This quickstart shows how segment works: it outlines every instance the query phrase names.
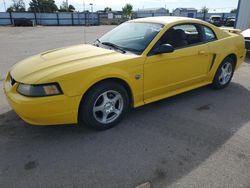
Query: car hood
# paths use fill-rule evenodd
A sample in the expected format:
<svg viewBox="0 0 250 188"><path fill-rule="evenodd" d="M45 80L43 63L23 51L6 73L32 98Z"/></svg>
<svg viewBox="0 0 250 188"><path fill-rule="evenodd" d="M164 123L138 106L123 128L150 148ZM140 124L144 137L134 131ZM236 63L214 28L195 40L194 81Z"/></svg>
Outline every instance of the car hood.
<svg viewBox="0 0 250 188"><path fill-rule="evenodd" d="M248 29L244 31L243 30L242 35L245 37L250 37L250 29Z"/></svg>
<svg viewBox="0 0 250 188"><path fill-rule="evenodd" d="M23 83L31 84L35 84L42 80L53 80L53 77L60 75L74 72L84 70L88 68L94 67L128 59L133 58L135 55L122 54L118 52L112 50L101 48L91 45L85 45L80 45L63 48L52 50L33 56L18 63L13 66L10 72L11 76L17 81Z"/></svg>

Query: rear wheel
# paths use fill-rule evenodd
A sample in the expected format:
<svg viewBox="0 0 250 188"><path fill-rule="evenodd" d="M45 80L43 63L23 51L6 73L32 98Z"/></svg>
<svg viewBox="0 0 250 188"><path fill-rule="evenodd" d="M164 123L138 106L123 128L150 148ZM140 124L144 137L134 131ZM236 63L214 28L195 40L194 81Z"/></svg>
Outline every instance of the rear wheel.
<svg viewBox="0 0 250 188"><path fill-rule="evenodd" d="M129 99L128 94L126 90L122 85L112 81L107 81L96 85L88 91L84 97L80 107L79 116L81 122L85 125L92 128L103 130L109 129L113 127L118 124L126 112L129 106Z"/></svg>
<svg viewBox="0 0 250 188"><path fill-rule="evenodd" d="M224 88L230 83L234 73L235 68L235 64L234 60L230 57L225 58L219 67L215 75L212 85L215 89L222 89Z"/></svg>

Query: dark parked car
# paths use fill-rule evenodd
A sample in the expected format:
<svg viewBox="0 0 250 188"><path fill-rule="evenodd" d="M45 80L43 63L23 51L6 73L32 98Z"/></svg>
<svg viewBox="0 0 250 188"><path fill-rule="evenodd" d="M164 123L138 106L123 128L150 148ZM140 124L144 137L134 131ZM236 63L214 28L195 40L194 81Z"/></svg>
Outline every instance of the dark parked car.
<svg viewBox="0 0 250 188"><path fill-rule="evenodd" d="M229 27L233 27L235 24L236 18L234 17L230 17L226 18L224 25Z"/></svg>
<svg viewBox="0 0 250 188"><path fill-rule="evenodd" d="M214 25L219 27L223 25L223 20L221 16L217 15L212 15L209 20L210 23Z"/></svg>
<svg viewBox="0 0 250 188"><path fill-rule="evenodd" d="M15 18L13 23L15 27L16 26L34 26L34 24L32 20L27 18Z"/></svg>

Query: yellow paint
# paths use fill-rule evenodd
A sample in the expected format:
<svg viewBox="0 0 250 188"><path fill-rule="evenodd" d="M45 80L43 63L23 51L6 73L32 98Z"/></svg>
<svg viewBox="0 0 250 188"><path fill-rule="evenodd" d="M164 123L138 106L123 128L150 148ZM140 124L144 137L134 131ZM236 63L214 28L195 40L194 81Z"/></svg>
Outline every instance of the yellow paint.
<svg viewBox="0 0 250 188"><path fill-rule="evenodd" d="M133 20L129 22L144 22L159 23L165 25L162 30L155 38L140 56L131 54L122 54L118 52L96 47L91 45L80 45L57 49L45 52L22 61L13 66L10 73L17 82L28 84L39 84L57 82L61 87L64 94L62 95L46 97L26 97L19 94L16 90L17 84L11 87L9 74L4 83L4 89L10 104L20 117L31 124L40 125L63 124L77 123L78 117L78 110L81 99L88 89L96 83L104 79L115 78L121 79L127 83L132 93L133 101L133 106L136 107L190 90L211 83L218 67L224 58L231 54L237 55L237 67L243 62L245 57L244 40L241 35L226 32L205 22L199 20L177 17L155 17ZM176 50L172 53L152 56L146 56L154 45L169 28L179 23L197 23L209 26L214 30L217 36L218 40L213 42ZM218 55L212 67L211 65L213 54ZM137 80L135 78L137 74L141 74L141 79Z"/></svg>

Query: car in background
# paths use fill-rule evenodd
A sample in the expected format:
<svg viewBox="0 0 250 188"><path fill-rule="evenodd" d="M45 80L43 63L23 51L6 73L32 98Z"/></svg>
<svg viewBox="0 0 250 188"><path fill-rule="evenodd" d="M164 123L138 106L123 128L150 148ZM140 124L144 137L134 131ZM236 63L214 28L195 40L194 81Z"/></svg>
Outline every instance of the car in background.
<svg viewBox="0 0 250 188"><path fill-rule="evenodd" d="M248 29L242 32L243 37L244 35L245 42L245 46L248 51L250 51L250 29Z"/></svg>
<svg viewBox="0 0 250 188"><path fill-rule="evenodd" d="M34 26L34 21L33 23L32 19L24 18L15 18L13 21L13 25L16 26Z"/></svg>
<svg viewBox="0 0 250 188"><path fill-rule="evenodd" d="M219 27L223 25L223 20L221 16L219 15L212 15L209 20L209 24L210 23L214 25Z"/></svg>
<svg viewBox="0 0 250 188"><path fill-rule="evenodd" d="M234 27L236 20L236 18L234 17L227 17L224 23L224 26L233 27Z"/></svg>

